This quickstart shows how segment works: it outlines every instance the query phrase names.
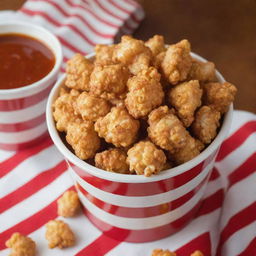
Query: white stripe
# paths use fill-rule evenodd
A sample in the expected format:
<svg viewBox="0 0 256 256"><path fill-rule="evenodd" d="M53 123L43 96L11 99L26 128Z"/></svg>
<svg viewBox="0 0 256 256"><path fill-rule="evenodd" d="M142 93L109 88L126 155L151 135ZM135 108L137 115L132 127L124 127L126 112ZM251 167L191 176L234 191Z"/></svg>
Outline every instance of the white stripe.
<svg viewBox="0 0 256 256"><path fill-rule="evenodd" d="M138 7L139 9L139 6L137 7L134 6L127 2L128 1L113 0L113 2L114 2L118 5L122 7L128 11L131 12L135 11Z"/></svg>
<svg viewBox="0 0 256 256"><path fill-rule="evenodd" d="M68 187L72 185L72 181L69 176L68 172L65 172L56 179L51 183L28 198L21 202L17 204L0 215L2 220L0 227L0 232L10 228L20 222L26 219L32 215L36 213L48 205L64 192Z"/></svg>
<svg viewBox="0 0 256 256"><path fill-rule="evenodd" d="M47 98L43 100L36 104L24 109L13 111L4 112L0 111L0 122L3 124L11 124L15 123L24 122L32 119L38 117L44 113L45 113L46 104L47 102Z"/></svg>
<svg viewBox="0 0 256 256"><path fill-rule="evenodd" d="M119 206L128 207L148 207L166 203L181 197L186 194L192 190L203 181L206 176L208 175L209 171L212 167L212 163L210 163L200 174L190 181L184 185L177 188L164 193L159 194L150 196L123 196L110 193L99 189L93 186L85 181L81 178L70 168L69 169L73 178L89 193L95 197L101 200L110 204Z"/></svg>
<svg viewBox="0 0 256 256"><path fill-rule="evenodd" d="M124 20L128 19L129 18L129 14L124 12L123 11L119 9L107 0L101 1L99 0L105 8L119 17Z"/></svg>
<svg viewBox="0 0 256 256"><path fill-rule="evenodd" d="M159 227L165 225L174 221L180 218L193 209L196 204L201 200L207 184L205 184L191 199L181 206L177 208L170 212L156 216L144 218L128 218L124 217L116 216L105 211L99 208L92 203L79 191L78 192L79 197L81 201L88 211L99 219L111 225L116 227L130 230L134 230L149 229Z"/></svg>
<svg viewBox="0 0 256 256"><path fill-rule="evenodd" d="M8 151L0 150L0 165L1 163L2 162L6 160L16 154L16 152L14 151Z"/></svg>

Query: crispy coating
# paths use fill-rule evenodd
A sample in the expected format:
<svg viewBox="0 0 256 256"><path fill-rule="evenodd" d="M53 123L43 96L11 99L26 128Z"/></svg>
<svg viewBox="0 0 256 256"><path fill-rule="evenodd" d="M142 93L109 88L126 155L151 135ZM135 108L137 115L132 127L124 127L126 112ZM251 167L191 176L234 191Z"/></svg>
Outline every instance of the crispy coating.
<svg viewBox="0 0 256 256"><path fill-rule="evenodd" d="M129 91L125 100L125 104L130 114L135 118L145 117L150 112L156 107L160 105L163 101L164 93L162 87L160 83L160 75L155 68L151 67L149 69L141 71L137 76L134 76L128 80L128 87Z"/></svg>
<svg viewBox="0 0 256 256"><path fill-rule="evenodd" d="M192 59L190 55L190 43L186 40L182 40L176 44L170 45L167 50L163 60L161 64L162 72L165 77L170 83L174 85L181 81L185 80L187 77L191 67L192 63Z"/></svg>
<svg viewBox="0 0 256 256"><path fill-rule="evenodd" d="M84 120L95 121L100 117L104 116L110 111L111 107L111 105L104 99L93 96L86 92L82 92L79 96L76 101L75 108L76 111L80 114L83 119Z"/></svg>
<svg viewBox="0 0 256 256"><path fill-rule="evenodd" d="M143 174L147 177L151 176L152 174L156 174L160 172L163 168L166 161L166 157L163 151L157 148L152 142L148 141L140 141L140 142L134 145L133 147L129 149L127 155L128 153L127 161L129 165L130 172L135 172L139 175Z"/></svg>
<svg viewBox="0 0 256 256"><path fill-rule="evenodd" d="M125 174L128 173L128 164L126 163L127 155L122 149L114 148L112 148L96 154L95 159L95 163L96 167L100 168L104 170L114 172L121 173Z"/></svg>
<svg viewBox="0 0 256 256"><path fill-rule="evenodd" d="M131 73L135 75L139 72L144 69L147 69L150 65L152 57L152 53L150 49L144 45L144 42L140 40L135 39L130 36L124 35L126 36L122 36L121 41L116 47L114 51L113 57L114 61L120 62L128 66Z"/></svg>
<svg viewBox="0 0 256 256"><path fill-rule="evenodd" d="M202 142L206 144L210 143L216 136L217 134L217 130L220 125L220 120L221 116L220 112L217 111L208 106L202 106L197 112L195 116L195 120L192 125L192 131L195 137L199 139Z"/></svg>
<svg viewBox="0 0 256 256"><path fill-rule="evenodd" d="M154 249L151 255L152 256L176 256L176 253L172 252L168 250L158 249Z"/></svg>
<svg viewBox="0 0 256 256"><path fill-rule="evenodd" d="M190 81L181 83L172 88L171 89L169 93L169 99L170 103L177 111L177 113L179 117L187 128L190 126L194 119L194 113L197 108L201 105L202 89L200 89L200 85L198 80L192 80Z"/></svg>
<svg viewBox="0 0 256 256"><path fill-rule="evenodd" d="M58 214L59 216L68 217L73 217L79 210L81 206L80 201L78 195L75 191L71 190L70 190L68 191L67 191L59 198L57 202L58 208Z"/></svg>
<svg viewBox="0 0 256 256"><path fill-rule="evenodd" d="M205 82L208 81L214 81L216 80L215 71L215 66L213 62L203 62L196 60L193 59L191 68L188 75L189 80L197 80Z"/></svg>
<svg viewBox="0 0 256 256"><path fill-rule="evenodd" d="M204 256L204 255L201 251L197 250L190 255L191 256Z"/></svg>
<svg viewBox="0 0 256 256"><path fill-rule="evenodd" d="M111 65L104 66L98 65L96 65L91 75L90 86L90 93L96 96L106 99L111 99L118 98L122 97L126 90L126 84L129 77L129 73L128 68L121 64L113 64Z"/></svg>
<svg viewBox="0 0 256 256"><path fill-rule="evenodd" d="M185 146L187 142L188 133L181 121L177 117L167 106L162 106L152 111L149 115L148 121L149 125L148 129L148 134L150 138L155 144L159 146L163 149L168 150L174 152L181 148Z"/></svg>
<svg viewBox="0 0 256 256"><path fill-rule="evenodd" d="M164 165L162 170L166 170L170 169L174 167L174 164L170 161L167 160Z"/></svg>
<svg viewBox="0 0 256 256"><path fill-rule="evenodd" d="M73 89L69 92L63 89L60 92L60 96L58 97L53 105L53 116L56 122L56 127L58 131L62 132L66 132L68 124L74 122L80 121L80 117L75 113L74 108L74 103L79 95L78 91Z"/></svg>
<svg viewBox="0 0 256 256"><path fill-rule="evenodd" d="M131 145L136 139L140 124L139 121L135 120L127 111L124 107L113 107L109 113L104 117L98 119L95 124L95 129L98 133L100 137L105 138L106 142L111 143L117 147L126 147Z"/></svg>
<svg viewBox="0 0 256 256"><path fill-rule="evenodd" d="M157 56L160 53L166 50L165 46L164 37L160 35L155 35L147 41L146 40L145 44L149 49L150 47L151 53L152 51L153 56Z"/></svg>
<svg viewBox="0 0 256 256"><path fill-rule="evenodd" d="M92 72L94 66L92 62L80 54L77 53L67 62L66 73L67 74L66 79L65 85L70 88L72 89L89 91L89 86L90 76Z"/></svg>
<svg viewBox="0 0 256 256"><path fill-rule="evenodd" d="M98 65L98 64L103 65L107 65L114 64L113 58L113 54L115 47L115 45L101 45L99 44L95 46L95 64Z"/></svg>
<svg viewBox="0 0 256 256"><path fill-rule="evenodd" d="M64 222L60 220L50 220L46 225L46 230L45 237L48 241L48 247L52 249L53 248L57 247L61 249L66 247L70 247L74 245L75 243L75 238L74 234L70 228L69 225Z"/></svg>
<svg viewBox="0 0 256 256"><path fill-rule="evenodd" d="M236 87L232 84L227 82L221 83L216 82L212 82L203 85L204 94L203 95L204 102L205 104L210 106L223 114L223 113L227 112L228 109L231 103L234 101L235 95L237 91Z"/></svg>
<svg viewBox="0 0 256 256"><path fill-rule="evenodd" d="M100 139L94 129L94 123L91 121L79 121L81 122L72 123L68 125L67 130L66 140L72 147L75 152L75 153L80 159L85 160L93 157L100 146Z"/></svg>
<svg viewBox="0 0 256 256"><path fill-rule="evenodd" d="M30 238L22 235L20 233L16 232L17 233L13 233L11 237L6 242L6 247L11 248L11 253L8 255L11 256L32 256L36 255L36 245L34 241Z"/></svg>

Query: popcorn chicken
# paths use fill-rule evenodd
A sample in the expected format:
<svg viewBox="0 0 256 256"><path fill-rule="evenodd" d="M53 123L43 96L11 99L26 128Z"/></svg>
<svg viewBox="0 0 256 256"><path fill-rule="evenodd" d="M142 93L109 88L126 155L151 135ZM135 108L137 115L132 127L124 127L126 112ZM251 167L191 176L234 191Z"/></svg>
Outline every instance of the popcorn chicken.
<svg viewBox="0 0 256 256"><path fill-rule="evenodd" d="M96 167L100 168L104 170L114 172L121 173L125 174L128 173L128 164L126 163L127 155L122 149L114 148L112 148L96 154L95 159L95 163Z"/></svg>
<svg viewBox="0 0 256 256"><path fill-rule="evenodd" d="M113 54L115 47L115 45L101 45L99 44L95 46L95 64L98 65L98 64L103 65L107 65L114 64L113 58Z"/></svg>
<svg viewBox="0 0 256 256"><path fill-rule="evenodd" d="M147 130L148 130L148 134L150 138L155 144L159 146L163 149L168 150L174 152L186 145L189 133L185 128L182 123L173 113L167 106L162 106L150 112L148 119L149 126Z"/></svg>
<svg viewBox="0 0 256 256"><path fill-rule="evenodd" d="M104 117L98 119L95 124L95 129L98 133L98 135L106 140L106 142L111 143L117 147L126 147L131 145L136 139L140 124L139 121L135 120L127 111L124 107L113 107L109 113Z"/></svg>
<svg viewBox="0 0 256 256"><path fill-rule="evenodd" d="M202 142L206 144L210 143L216 136L217 134L217 130L220 125L220 120L221 116L220 112L217 111L208 106L202 106L197 112L195 118L195 120L192 125L192 131L196 138L197 138Z"/></svg>
<svg viewBox="0 0 256 256"><path fill-rule="evenodd" d="M111 64L113 65L103 66L99 65L95 66L95 67L91 75L90 86L90 92L91 94L108 100L116 98L120 98L124 97L123 93L124 94L126 90L126 84L129 77L129 72L127 68L121 64Z"/></svg>
<svg viewBox="0 0 256 256"><path fill-rule="evenodd" d="M197 80L206 82L207 81L212 81L216 80L215 70L215 66L213 62L203 62L196 60L192 60L192 65L188 75L189 80Z"/></svg>
<svg viewBox="0 0 256 256"><path fill-rule="evenodd" d="M145 44L149 49L150 47L151 53L152 51L153 56L157 56L160 53L166 50L165 46L164 37L160 35L155 35L147 41L146 40Z"/></svg>
<svg viewBox="0 0 256 256"><path fill-rule="evenodd" d="M59 198L57 202L58 208L58 215L60 216L67 217L71 217L75 215L79 210L81 206L80 201L78 195L75 191L71 190L67 191Z"/></svg>
<svg viewBox="0 0 256 256"><path fill-rule="evenodd" d="M32 256L36 255L36 245L34 241L30 238L22 235L20 233L16 232L17 233L13 233L11 237L6 242L6 247L11 248L11 254L8 255L10 256Z"/></svg>
<svg viewBox="0 0 256 256"><path fill-rule="evenodd" d="M75 243L75 238L74 234L70 228L69 225L64 222L60 220L50 220L46 225L46 232L45 237L48 241L48 247L52 249L53 248L57 247L61 249L66 247L70 247L74 245Z"/></svg>
<svg viewBox="0 0 256 256"><path fill-rule="evenodd" d="M172 252L168 250L158 249L154 249L151 255L152 256L176 256L176 253Z"/></svg>
<svg viewBox="0 0 256 256"><path fill-rule="evenodd" d="M75 152L75 153L80 159L85 160L93 157L100 146L100 139L94 129L94 123L91 121L80 121L80 122L68 124L67 131L66 139L67 143L71 145Z"/></svg>
<svg viewBox="0 0 256 256"><path fill-rule="evenodd" d="M129 91L125 100L125 104L129 112L134 118L138 118L146 116L150 112L156 107L162 103L164 95L160 81L160 75L155 68L151 67L149 69L141 71L137 76L134 76L128 80L128 87Z"/></svg>
<svg viewBox="0 0 256 256"><path fill-rule="evenodd" d="M76 101L75 108L76 112L77 112L82 116L83 120L95 121L100 117L104 116L110 111L111 107L111 106L105 99L94 97L96 96L91 95L86 92L82 92L79 96Z"/></svg>
<svg viewBox="0 0 256 256"><path fill-rule="evenodd" d="M136 144L131 148L129 149L127 155L128 153L127 161L129 165L130 172L135 172L139 175L151 176L152 174L156 174L162 170L166 161L166 157L163 151L157 148L152 142L148 141L140 141L140 142Z"/></svg>
<svg viewBox="0 0 256 256"><path fill-rule="evenodd" d="M53 116L56 122L56 127L58 131L62 132L66 132L67 128L68 123L76 122L80 120L80 118L74 111L74 103L79 95L78 91L73 89L69 92L63 89L60 92L60 96L58 97L53 105Z"/></svg>
<svg viewBox="0 0 256 256"><path fill-rule="evenodd" d="M80 54L77 53L67 62L66 73L67 74L66 79L65 85L70 88L72 89L89 91L89 86L90 76L92 72L94 66L92 62Z"/></svg>
<svg viewBox="0 0 256 256"><path fill-rule="evenodd" d="M190 43L186 40L182 40L176 44L170 45L167 50L163 60L161 64L162 72L165 77L170 83L174 85L181 81L185 80L187 77L191 67L192 63L192 59L190 55Z"/></svg>
<svg viewBox="0 0 256 256"><path fill-rule="evenodd" d="M191 256L204 256L204 255L201 251L197 250L195 252L190 255Z"/></svg>
<svg viewBox="0 0 256 256"><path fill-rule="evenodd" d="M172 88L169 93L169 99L170 103L177 111L177 113L179 117L182 121L185 126L188 127L190 126L194 119L194 113L197 108L201 105L202 89L200 89L199 81L197 80L192 80L190 81L181 83Z"/></svg>
<svg viewBox="0 0 256 256"><path fill-rule="evenodd" d="M232 84L227 82L221 83L216 82L212 82L203 85L204 94L203 95L204 102L205 104L210 106L223 114L223 113L227 112L230 105L234 100L237 90L235 86Z"/></svg>
<svg viewBox="0 0 256 256"><path fill-rule="evenodd" d="M143 41L135 39L130 36L124 35L126 36L122 36L121 41L116 47L114 51L113 57L114 61L120 62L128 66L131 73L135 75L142 70L147 69L150 65L152 57L152 53L149 48L145 46Z"/></svg>

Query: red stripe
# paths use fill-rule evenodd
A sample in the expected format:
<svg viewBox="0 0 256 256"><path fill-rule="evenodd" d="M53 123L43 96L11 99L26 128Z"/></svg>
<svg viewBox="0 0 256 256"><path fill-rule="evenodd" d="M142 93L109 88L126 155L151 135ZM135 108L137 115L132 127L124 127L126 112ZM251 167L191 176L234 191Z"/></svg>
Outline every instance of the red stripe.
<svg viewBox="0 0 256 256"><path fill-rule="evenodd" d="M256 132L256 121L249 121L241 127L235 132L227 139L224 142L221 147L220 152L217 158L217 161L221 161L222 160L226 157L233 151L237 148L252 134Z"/></svg>
<svg viewBox="0 0 256 256"><path fill-rule="evenodd" d="M22 162L28 158L36 154L37 154L48 147L52 145L52 141L49 136L48 138L41 143L32 148L27 149L19 152L17 153L11 157L5 160L1 163L0 164L0 178L1 178L5 175L10 172L17 166Z"/></svg>
<svg viewBox="0 0 256 256"><path fill-rule="evenodd" d="M138 8L139 7L140 7L137 2L130 0L125 0L126 2L133 6Z"/></svg>
<svg viewBox="0 0 256 256"><path fill-rule="evenodd" d="M210 177L209 181L212 181L218 179L220 176L219 172L216 167L213 167L213 170Z"/></svg>
<svg viewBox="0 0 256 256"><path fill-rule="evenodd" d="M242 252L238 255L236 256L248 256L252 255L250 256L256 255L256 236L249 244L243 252Z"/></svg>
<svg viewBox="0 0 256 256"><path fill-rule="evenodd" d="M44 171L23 185L1 199L0 200L0 213L1 213L14 206L14 205L19 203L35 193L52 182L64 172L67 168L66 162L65 161L61 161L61 162L52 168L49 169Z"/></svg>

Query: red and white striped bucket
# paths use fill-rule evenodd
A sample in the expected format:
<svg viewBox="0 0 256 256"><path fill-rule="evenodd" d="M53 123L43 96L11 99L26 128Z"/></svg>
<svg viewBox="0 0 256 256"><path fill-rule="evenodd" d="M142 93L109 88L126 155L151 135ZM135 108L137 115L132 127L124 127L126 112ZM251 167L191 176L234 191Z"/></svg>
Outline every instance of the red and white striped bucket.
<svg viewBox="0 0 256 256"><path fill-rule="evenodd" d="M47 134L47 128L45 118L45 110L48 96L52 87L56 80L62 61L62 53L61 46L57 38L51 33L41 27L22 22L16 21L12 22L0 23L0 34L13 33L24 34L35 38L47 45L51 49L55 56L55 63L54 67L49 74L42 79L30 85L14 89L0 89L0 148L6 150L18 150L29 146L37 142Z"/></svg>
<svg viewBox="0 0 256 256"><path fill-rule="evenodd" d="M58 95L59 90L63 83L65 76L64 74L53 88L49 97L46 110L48 130L54 143L67 161L70 167L70 172L73 178L80 198L82 203L86 209L86 214L91 221L101 230L111 237L129 242L144 242L156 240L167 236L179 230L191 220L200 206L201 201L219 149L226 136L230 126L232 117L233 106L231 106L225 117L219 133L213 142L200 155L188 162L172 169L164 171L157 175L150 177L145 177L141 175L127 175L103 171L81 160L72 153L65 145L62 141L56 129L52 114L52 105ZM205 62L205 60L193 53L193 57ZM217 72L218 79L223 82L224 78Z"/></svg>

